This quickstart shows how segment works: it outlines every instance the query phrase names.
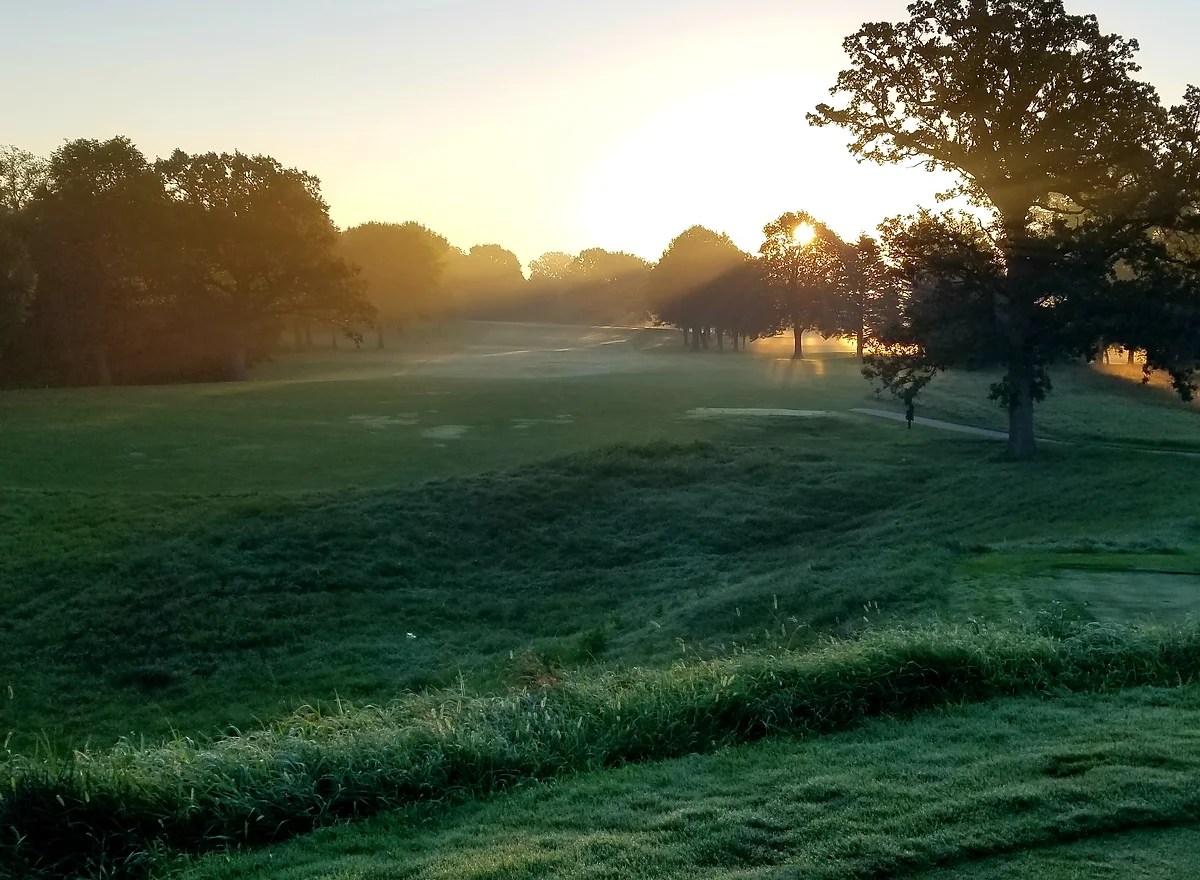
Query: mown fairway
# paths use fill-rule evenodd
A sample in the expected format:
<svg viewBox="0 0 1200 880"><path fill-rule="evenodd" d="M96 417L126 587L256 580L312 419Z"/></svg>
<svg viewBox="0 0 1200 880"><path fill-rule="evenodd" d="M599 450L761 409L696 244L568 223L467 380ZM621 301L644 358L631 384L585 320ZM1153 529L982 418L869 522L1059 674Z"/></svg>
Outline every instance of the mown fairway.
<svg viewBox="0 0 1200 880"><path fill-rule="evenodd" d="M15 753L109 747L119 736L210 735L281 717L301 705L384 703L402 691L435 688L489 694L554 685L560 675L723 655L735 649L803 648L830 636L942 620L1020 627L1153 620L1175 624L1200 607L1200 460L1145 449L1200 451L1200 413L1154 388L1078 366L1059 371L1039 432L1054 440L1031 465L1006 462L997 442L854 415L852 408L897 408L871 394L852 356L829 350L797 364L767 344L752 355L686 354L670 332L449 324L388 351L333 352L280 359L247 384L0 393L0 576L6 605L0 626L0 726ZM825 758L820 741L767 745L757 752L586 778L562 794L534 793L493 809L526 827L520 853L487 849L509 830L482 830L469 864L435 852L492 821L485 807L453 815L416 845L405 822L317 838L333 847L306 870L307 842L288 848L292 874L267 873L261 858L220 877L740 876L741 867L799 871L817 857L833 876L931 864L1043 842L1059 813L1034 811L1028 825L984 832L989 818L938 844L924 827L898 827L894 852L876 841L842 852L837 824L798 833L797 805L778 804L780 823L724 842L701 830L745 784L770 801L771 772L808 780ZM924 720L919 731L884 722L830 750L889 749L887 737L944 745L947 761L987 761L997 718L1031 717L1031 753L1057 755L1056 733L1104 711L1082 696L1063 709L1022 704ZM984 399L988 376L956 375L939 379L920 414L987 428L1000 427L1003 414ZM1131 797L1120 780L1098 791L1096 831L1196 819L1195 803L1168 805L1159 820L1126 821ZM619 828L672 821L671 798L701 803L694 846L669 829L627 851ZM1150 706L1163 737L1184 736L1195 695L1181 690L1113 705ZM887 789L935 806L972 782L926 780L920 767L902 765ZM341 846L406 850L406 869L342 862ZM828 413L806 418L715 416L702 408L784 408ZM561 833L537 828L544 797L567 798ZM1123 732L1078 731L1073 749L1105 749ZM596 791L616 785L629 791L595 818ZM1174 785L1194 778L1190 756L1165 767ZM851 821L870 824L874 809L904 813L900 795ZM1085 773L1068 793L1082 810L1090 796ZM577 840L592 820L610 830ZM828 783L856 804L850 782ZM1011 785L1042 798L1034 781Z"/></svg>

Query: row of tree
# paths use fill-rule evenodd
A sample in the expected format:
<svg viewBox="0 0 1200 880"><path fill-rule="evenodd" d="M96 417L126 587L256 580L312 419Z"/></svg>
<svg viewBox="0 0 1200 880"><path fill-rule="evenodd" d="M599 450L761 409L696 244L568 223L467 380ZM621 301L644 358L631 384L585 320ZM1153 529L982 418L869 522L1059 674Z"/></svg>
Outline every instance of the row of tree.
<svg viewBox="0 0 1200 880"><path fill-rule="evenodd" d="M10 380L69 383L101 383L171 378L244 377L249 362L272 347L287 316L351 327L372 317L356 272L337 252L338 235L314 177L265 157L236 153L174 154L151 163L127 138L78 140L67 143L46 160L9 147L0 157L0 367Z"/></svg>
<svg viewBox="0 0 1200 880"><path fill-rule="evenodd" d="M530 263L528 279L516 254L496 244L477 245L465 251L452 246L444 237L417 224L366 223L341 233L341 253L350 263L360 268L368 299L377 312L379 328L453 316L481 320L515 320L583 324L626 324L645 321L647 309L644 290L651 264L638 256L591 247L577 255L548 252Z"/></svg>
<svg viewBox="0 0 1200 880"><path fill-rule="evenodd" d="M1004 373L991 395L1009 410L1009 451L1022 458L1034 453L1034 405L1050 390L1049 367L1060 358L1089 358L1111 345L1144 352L1146 369L1166 371L1181 397L1193 396L1200 359L1200 89L1191 86L1178 106L1165 107L1153 87L1135 78L1137 42L1102 32L1094 16L1067 14L1061 0L914 0L904 21L867 23L843 43L850 62L831 90L843 103L816 107L809 122L847 129L853 154L879 163L912 162L957 174L960 184L945 195L969 201L973 213L924 213L883 223L879 238L847 244L807 213L786 214L767 225L759 254L751 259L724 236L696 226L677 237L654 267L634 256L594 249L575 256L552 252L533 262L528 280L514 254L494 244L461 251L420 225L369 224L338 234L314 178L261 155L182 153L150 163L127 139L70 142L45 161L13 149L0 154L0 370L9 377L68 382L244 374L248 360L270 352L287 321L360 329L448 315L616 324L649 316L682 328L689 347L717 346L792 329L800 356L804 331L857 338L869 375L909 404L938 373L953 367L993 367Z"/></svg>

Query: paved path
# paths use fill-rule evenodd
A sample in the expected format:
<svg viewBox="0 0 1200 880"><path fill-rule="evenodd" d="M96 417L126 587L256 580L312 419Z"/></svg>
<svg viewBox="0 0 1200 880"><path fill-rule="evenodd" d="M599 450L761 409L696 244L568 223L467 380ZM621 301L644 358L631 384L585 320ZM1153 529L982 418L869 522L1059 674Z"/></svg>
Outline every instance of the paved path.
<svg viewBox="0 0 1200 880"><path fill-rule="evenodd" d="M1008 433L938 420L920 417L914 417L914 423L921 426L983 438L999 440L1008 440ZM1200 453L1181 450L1166 449L1117 444L1074 444L1064 441L1036 438L1039 444L1049 444L1085 446L1138 452L1145 454L1174 456L1195 459L1200 459ZM900 422L906 422L905 414L898 412L864 408L854 408L848 411L857 414Z"/></svg>
<svg viewBox="0 0 1200 880"><path fill-rule="evenodd" d="M921 426L990 439L1007 440L1007 434L1003 432L969 426L919 416L914 418L914 423ZM854 408L849 412L900 422L906 422L905 414L892 411L862 408Z"/></svg>

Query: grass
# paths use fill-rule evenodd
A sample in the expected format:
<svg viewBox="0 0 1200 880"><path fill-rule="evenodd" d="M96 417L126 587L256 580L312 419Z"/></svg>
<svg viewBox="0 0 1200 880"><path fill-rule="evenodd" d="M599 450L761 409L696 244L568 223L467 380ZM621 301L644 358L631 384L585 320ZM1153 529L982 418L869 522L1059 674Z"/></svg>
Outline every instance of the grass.
<svg viewBox="0 0 1200 880"><path fill-rule="evenodd" d="M930 711L912 720L879 719L851 732L800 740L783 737L703 756L605 770L528 786L509 795L434 812L415 810L325 831L248 855L207 857L178 872L186 880L395 880L420 877L435 880L622 878L626 880L732 880L736 878L838 878L911 876L931 880L1039 876L1048 879L1186 877L1194 871L1200 822L1200 691L1194 686L1039 699L1008 699L975 706Z"/></svg>
<svg viewBox="0 0 1200 880"><path fill-rule="evenodd" d="M851 358L830 354L799 363L767 357L691 356L651 333L615 346L611 332L458 328L413 351L320 353L266 365L252 384L0 393L0 733L15 758L70 762L73 749L112 757L111 746L150 756L162 738L192 737L202 751L211 738L257 728L308 704L327 717L341 702L387 704L399 693L454 690L461 699L500 699L520 689L697 663L739 652L775 655L865 633L871 638L930 625L1024 633L1048 620L1087 622L1173 621L1199 605L1200 518L1194 503L1195 459L1146 455L1132 447L1200 448L1200 413L1124 378L1067 367L1039 417L1040 433L1073 444L1047 447L1033 464L1008 463L997 444L846 415L811 420L691 419L695 407L778 407L834 411L877 405ZM955 375L938 379L921 414L995 428L1002 414L983 399L987 376Z"/></svg>
<svg viewBox="0 0 1200 880"><path fill-rule="evenodd" d="M0 665L14 698L0 702L0 725L23 751L44 735L64 747L111 742L122 734L212 733L282 714L301 703L385 701L400 690L465 683L474 689L503 689L533 670L594 663L659 663L737 645L805 643L820 634L930 617L1020 619L1051 605L1032 580L977 568L981 550L1019 542L1048 547L1105 532L1135 557L1147 533L1181 550L1194 546L1200 528L1190 498L1167 494L1195 469L1189 460L1142 459L1126 453L1053 451L1027 468L992 459L987 444L822 419L787 424L720 445L620 447L481 477L443 480L385 491L224 499L10 493L1 508L8 525L3 572L8 598ZM1095 486L1092 473L1124 470L1105 486ZM1100 505L1115 483L1138 487ZM1061 524L1053 539L1044 534L1049 518ZM994 497L996 479L1007 481L1008 493Z"/></svg>
<svg viewBox="0 0 1200 880"><path fill-rule="evenodd" d="M12 759L0 781L0 864L10 863L29 877L128 872L161 847L185 851L268 842L344 818L501 791L519 782L575 771L687 754L794 730L816 734L843 729L880 715L905 716L922 709L1005 696L1190 683L1200 672L1200 628L1136 630L1087 626L1046 633L1014 633L977 627L887 632L798 652L742 653L721 661L558 680L546 688L490 698L443 694L409 698L386 710L343 710L327 718L309 711L256 733L198 746L185 739L151 749L127 743L115 750L54 761Z"/></svg>

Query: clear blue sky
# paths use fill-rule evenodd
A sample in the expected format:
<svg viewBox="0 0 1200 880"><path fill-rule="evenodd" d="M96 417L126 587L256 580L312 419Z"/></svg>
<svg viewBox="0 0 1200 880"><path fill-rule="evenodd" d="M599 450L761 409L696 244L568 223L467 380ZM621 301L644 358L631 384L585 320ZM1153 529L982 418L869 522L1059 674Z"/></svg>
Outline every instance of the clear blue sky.
<svg viewBox="0 0 1200 880"><path fill-rule="evenodd" d="M482 242L504 243L526 262L545 250L601 246L656 257L672 236L696 221L729 232L744 248L756 248L762 224L786 210L807 209L848 235L872 228L883 217L929 203L938 183L921 171L860 166L845 154L841 132L808 130L802 115L824 96L841 65L840 41L866 20L904 18L904 0L849 0L821 4L791 0L393 0L260 0L180 3L173 0L0 0L0 141L47 154L68 138L127 134L151 157L174 149L264 152L320 176L336 222L344 226L372 219L422 221L463 247ZM1067 0L1070 11L1096 13L1104 29L1140 39L1144 74L1170 103L1199 75L1200 4L1191 0Z"/></svg>

